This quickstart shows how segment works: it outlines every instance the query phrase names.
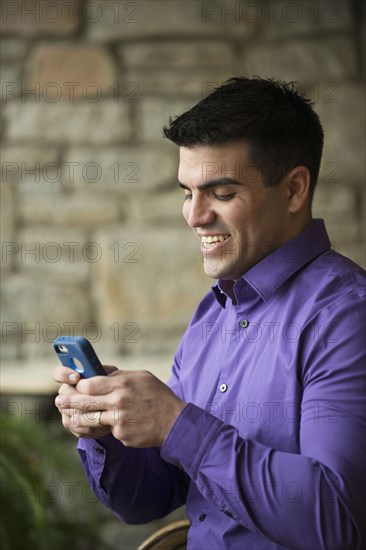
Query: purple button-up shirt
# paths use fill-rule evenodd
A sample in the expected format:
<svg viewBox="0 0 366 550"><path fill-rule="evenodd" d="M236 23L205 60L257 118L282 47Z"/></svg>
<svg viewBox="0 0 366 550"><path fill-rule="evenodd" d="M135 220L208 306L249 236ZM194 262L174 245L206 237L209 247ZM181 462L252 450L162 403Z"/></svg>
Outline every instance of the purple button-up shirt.
<svg viewBox="0 0 366 550"><path fill-rule="evenodd" d="M268 550L285 548L309 550L361 549L366 545L365 524L366 418L365 392L366 382L366 274L360 267L332 250L323 222L318 219L305 231L263 259L235 283L219 281L200 303L182 339L175 358L169 385L179 397L188 403L174 424L162 448L140 449L126 448L111 435L97 440L80 439L79 451L90 485L101 500L126 522L142 523L164 515L185 502L190 525L188 549Z"/></svg>

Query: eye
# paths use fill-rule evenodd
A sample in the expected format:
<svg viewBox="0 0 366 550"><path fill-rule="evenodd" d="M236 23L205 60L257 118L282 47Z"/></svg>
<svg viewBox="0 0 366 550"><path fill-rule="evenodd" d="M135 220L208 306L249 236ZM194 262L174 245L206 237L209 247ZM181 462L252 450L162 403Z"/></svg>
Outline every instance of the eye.
<svg viewBox="0 0 366 550"><path fill-rule="evenodd" d="M214 193L214 197L219 200L222 201L227 201L231 199L235 196L235 193L233 193L225 195L221 195Z"/></svg>
<svg viewBox="0 0 366 550"><path fill-rule="evenodd" d="M190 194L185 194L184 197L184 201L189 200L187 199L192 199L192 195Z"/></svg>

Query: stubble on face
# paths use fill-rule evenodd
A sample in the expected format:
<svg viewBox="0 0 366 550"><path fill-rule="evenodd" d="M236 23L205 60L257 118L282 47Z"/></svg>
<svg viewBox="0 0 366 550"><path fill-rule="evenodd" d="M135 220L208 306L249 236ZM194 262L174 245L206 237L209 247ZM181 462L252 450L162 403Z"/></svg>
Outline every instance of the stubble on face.
<svg viewBox="0 0 366 550"><path fill-rule="evenodd" d="M181 148L180 152L179 179L181 186L185 187L187 199L184 203L183 214L188 224L201 241L201 249L205 274L215 279L224 279L237 280L249 269L285 241L286 199L283 186L265 187L262 174L251 162L247 146L240 142L221 146ZM208 236L216 239L225 235L223 242L211 244L202 243ZM212 187L204 187L212 183L219 182Z"/></svg>

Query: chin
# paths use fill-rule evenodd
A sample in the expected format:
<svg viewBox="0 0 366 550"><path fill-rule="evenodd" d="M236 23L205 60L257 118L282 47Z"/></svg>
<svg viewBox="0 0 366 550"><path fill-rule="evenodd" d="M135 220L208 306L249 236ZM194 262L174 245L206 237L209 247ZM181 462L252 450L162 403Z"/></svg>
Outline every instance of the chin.
<svg viewBox="0 0 366 550"><path fill-rule="evenodd" d="M228 266L223 267L225 266L214 265L213 262L210 262L206 260L204 263L204 268L205 274L209 277L213 279L221 279L230 280L233 278L232 275L232 270L228 268L230 267Z"/></svg>

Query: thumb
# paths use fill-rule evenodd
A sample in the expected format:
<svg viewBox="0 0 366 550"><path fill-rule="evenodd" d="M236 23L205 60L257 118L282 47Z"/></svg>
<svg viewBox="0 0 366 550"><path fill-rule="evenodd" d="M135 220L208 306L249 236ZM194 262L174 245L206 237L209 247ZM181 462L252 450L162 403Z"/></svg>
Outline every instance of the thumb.
<svg viewBox="0 0 366 550"><path fill-rule="evenodd" d="M107 373L109 375L119 370L117 367L109 365L103 365L103 367Z"/></svg>

